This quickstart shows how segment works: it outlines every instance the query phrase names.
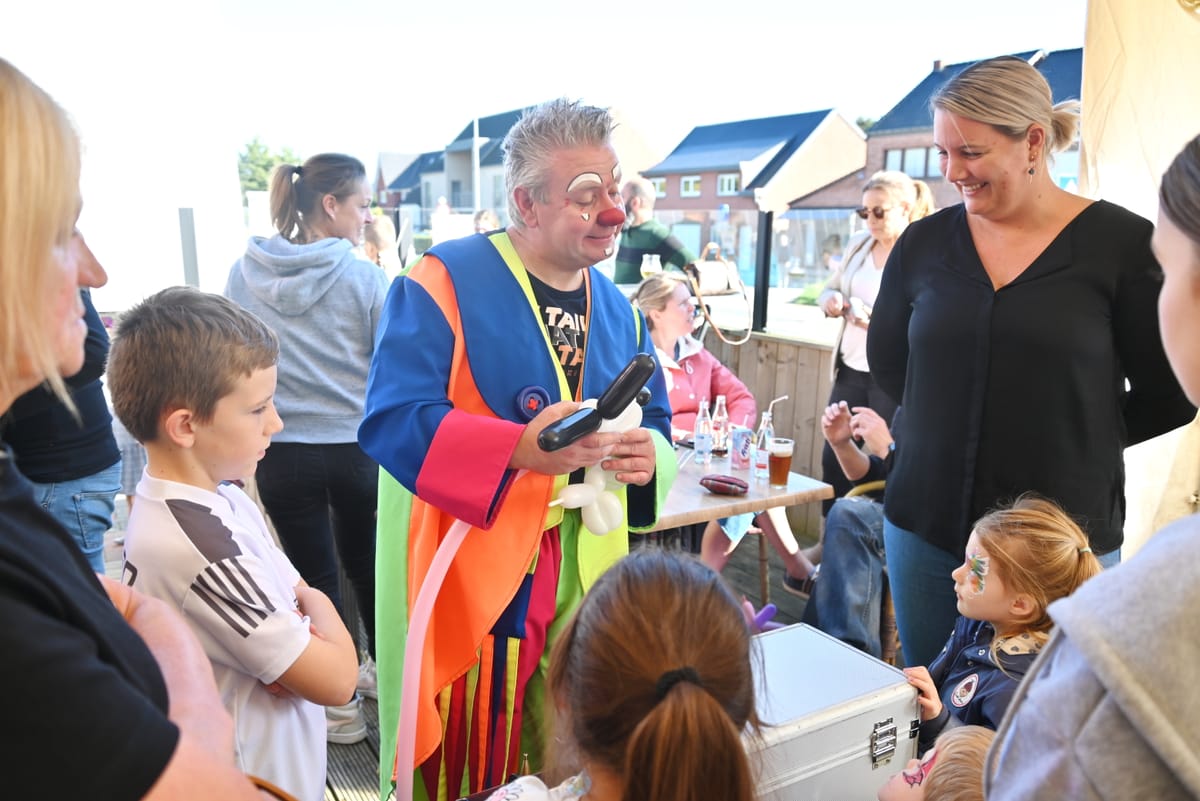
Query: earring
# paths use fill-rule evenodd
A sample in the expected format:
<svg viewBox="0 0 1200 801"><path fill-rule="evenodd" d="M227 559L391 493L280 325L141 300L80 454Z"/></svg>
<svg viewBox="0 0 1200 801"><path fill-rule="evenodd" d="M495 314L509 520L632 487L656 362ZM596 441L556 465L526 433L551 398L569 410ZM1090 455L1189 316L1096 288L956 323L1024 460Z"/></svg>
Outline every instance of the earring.
<svg viewBox="0 0 1200 801"><path fill-rule="evenodd" d="M1035 168L1031 166L1028 170L1028 175L1032 177L1035 173Z"/></svg>

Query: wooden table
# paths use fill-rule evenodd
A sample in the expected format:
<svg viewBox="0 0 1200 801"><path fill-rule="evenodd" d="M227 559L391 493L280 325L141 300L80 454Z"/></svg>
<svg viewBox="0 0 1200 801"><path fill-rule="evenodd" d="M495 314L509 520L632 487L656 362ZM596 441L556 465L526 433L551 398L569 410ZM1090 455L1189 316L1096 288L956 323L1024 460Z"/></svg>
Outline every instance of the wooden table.
<svg viewBox="0 0 1200 801"><path fill-rule="evenodd" d="M828 484L797 473L789 473L787 487L771 487L766 479L753 478L753 468L742 470L732 470L728 457L714 457L709 465L699 465L687 450L679 450L678 455L686 460L680 469L653 531L668 529L740 514L760 512L774 507L804 504L833 497L833 488ZM701 477L711 473L727 474L746 480L750 487L745 495L722 495L713 493L698 484ZM769 559L765 537L759 535L760 586L763 604L769 599Z"/></svg>

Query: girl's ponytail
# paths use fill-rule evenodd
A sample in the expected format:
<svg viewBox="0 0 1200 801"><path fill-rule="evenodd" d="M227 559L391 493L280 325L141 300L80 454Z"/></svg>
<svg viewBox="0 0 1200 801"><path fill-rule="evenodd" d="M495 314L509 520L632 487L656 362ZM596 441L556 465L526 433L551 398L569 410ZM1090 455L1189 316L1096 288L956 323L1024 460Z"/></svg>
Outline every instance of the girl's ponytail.
<svg viewBox="0 0 1200 801"><path fill-rule="evenodd" d="M666 689L665 694L634 730L626 746L624 799L653 799L657 801L691 801L704 798L719 799L723 801L754 801L756 794L748 757L740 733L721 704L703 688L702 683L683 680Z"/></svg>

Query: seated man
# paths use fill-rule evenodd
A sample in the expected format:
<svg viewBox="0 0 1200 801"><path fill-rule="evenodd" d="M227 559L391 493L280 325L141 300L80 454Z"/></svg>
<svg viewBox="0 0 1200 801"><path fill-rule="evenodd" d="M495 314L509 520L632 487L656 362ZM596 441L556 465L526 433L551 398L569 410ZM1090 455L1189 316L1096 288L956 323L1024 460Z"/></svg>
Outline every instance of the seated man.
<svg viewBox="0 0 1200 801"><path fill-rule="evenodd" d="M804 619L821 630L876 657L881 659L880 618L885 560L882 501L864 495L838 498L826 517L823 560L810 604L806 607ZM868 407L848 408L844 401L827 407L822 418L822 430L847 478L856 485L886 478L892 463L895 444L887 423ZM855 438L863 440L866 452L855 444ZM902 413L898 408L893 421L893 427Z"/></svg>

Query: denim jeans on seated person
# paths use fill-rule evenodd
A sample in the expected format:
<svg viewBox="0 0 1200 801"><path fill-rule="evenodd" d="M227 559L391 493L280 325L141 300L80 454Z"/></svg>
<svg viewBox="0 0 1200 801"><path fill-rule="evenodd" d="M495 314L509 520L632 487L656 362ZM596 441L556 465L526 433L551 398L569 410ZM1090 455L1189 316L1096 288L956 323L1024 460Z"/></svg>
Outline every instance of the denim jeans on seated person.
<svg viewBox="0 0 1200 801"><path fill-rule="evenodd" d="M115 496L120 489L122 462L118 462L91 475L72 480L48 483L33 483L36 501L64 526L76 543L94 571L100 573L105 573L103 550L105 533L112 527Z"/></svg>
<svg viewBox="0 0 1200 801"><path fill-rule="evenodd" d="M868 497L838 498L826 516L820 577L815 583L814 592L818 628L828 634L876 657L881 658L880 624L884 568L883 506Z"/></svg>

